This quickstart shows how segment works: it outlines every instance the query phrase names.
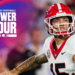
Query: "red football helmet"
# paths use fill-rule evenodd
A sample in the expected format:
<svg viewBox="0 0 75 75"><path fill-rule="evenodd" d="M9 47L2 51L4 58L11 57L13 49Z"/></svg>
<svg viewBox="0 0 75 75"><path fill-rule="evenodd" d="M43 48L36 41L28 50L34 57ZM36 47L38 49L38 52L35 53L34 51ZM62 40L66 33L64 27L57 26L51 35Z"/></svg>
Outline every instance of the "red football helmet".
<svg viewBox="0 0 75 75"><path fill-rule="evenodd" d="M61 37L64 37L68 34L70 34L74 32L74 28L73 30L74 24L74 16L72 12L69 7L61 3L57 3L57 4L52 5L48 10L46 13L45 19L44 22L48 25L47 28L50 34L53 35L57 35ZM64 32L59 31L59 32L55 29L54 29L52 24L51 26L51 21L53 18L62 17L63 16L67 16L68 17L70 21L69 26L67 31L62 31ZM60 25L59 23L58 27ZM59 28L59 30L60 30L60 29Z"/></svg>

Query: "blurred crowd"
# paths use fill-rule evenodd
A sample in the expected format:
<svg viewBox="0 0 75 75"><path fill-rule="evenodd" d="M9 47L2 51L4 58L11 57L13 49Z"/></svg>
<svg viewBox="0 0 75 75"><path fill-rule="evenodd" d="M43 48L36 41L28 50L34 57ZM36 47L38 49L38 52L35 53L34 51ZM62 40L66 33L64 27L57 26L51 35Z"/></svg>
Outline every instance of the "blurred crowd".
<svg viewBox="0 0 75 75"><path fill-rule="evenodd" d="M29 27L27 28L23 28L23 30L18 31L17 36L18 37L12 38L6 38L2 41L4 41L3 46L1 43L0 50L0 73L9 70L7 71L14 69L12 68L16 67L24 61L30 57L37 54L37 55L43 53L43 47L44 41L46 38L46 37L50 36L47 31L48 30L44 29L45 26L44 19L46 11L51 5L55 3L54 1L56 0L40 0L40 3L39 0L33 0L34 2L34 9L31 16L30 20L27 22L29 23ZM25 72L19 75L49 75L51 72L48 71L50 70L48 65L50 64L47 63L43 65L41 65L37 68L31 71L27 72ZM75 0L57 0L57 2L63 1L63 3L69 6L75 15ZM23 21L27 20L25 19L27 18L23 18ZM25 17L27 16L26 14Z"/></svg>

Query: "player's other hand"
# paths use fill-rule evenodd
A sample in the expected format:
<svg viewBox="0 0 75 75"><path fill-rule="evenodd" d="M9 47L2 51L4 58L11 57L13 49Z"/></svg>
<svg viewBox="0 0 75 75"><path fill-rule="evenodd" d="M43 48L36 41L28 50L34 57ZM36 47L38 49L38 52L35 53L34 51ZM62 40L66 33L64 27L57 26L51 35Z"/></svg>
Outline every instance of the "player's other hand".
<svg viewBox="0 0 75 75"><path fill-rule="evenodd" d="M16 73L14 73L10 71L5 71L7 72L0 73L0 75L19 75Z"/></svg>

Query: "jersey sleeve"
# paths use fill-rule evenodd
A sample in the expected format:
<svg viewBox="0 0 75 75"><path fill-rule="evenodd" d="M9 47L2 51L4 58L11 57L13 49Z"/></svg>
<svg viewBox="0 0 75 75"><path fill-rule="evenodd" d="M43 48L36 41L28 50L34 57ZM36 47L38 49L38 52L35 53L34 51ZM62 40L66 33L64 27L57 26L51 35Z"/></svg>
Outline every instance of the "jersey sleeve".
<svg viewBox="0 0 75 75"><path fill-rule="evenodd" d="M74 43L72 50L73 48L72 53L74 56L75 54L75 45Z"/></svg>
<svg viewBox="0 0 75 75"><path fill-rule="evenodd" d="M46 42L47 44L47 39L46 39L44 44L43 47L43 51L46 56L47 56L46 49L47 49Z"/></svg>
<svg viewBox="0 0 75 75"><path fill-rule="evenodd" d="M68 48L67 52L73 55L75 55L75 35L74 35L68 40L66 48L67 47Z"/></svg>
<svg viewBox="0 0 75 75"><path fill-rule="evenodd" d="M72 45L70 53L71 52L74 56L75 54L75 36L74 34L70 42L71 46Z"/></svg>
<svg viewBox="0 0 75 75"><path fill-rule="evenodd" d="M51 41L54 37L55 36L52 36L48 37L45 41L45 42L43 46L43 51L46 56L47 56L47 51L50 50L50 43Z"/></svg>

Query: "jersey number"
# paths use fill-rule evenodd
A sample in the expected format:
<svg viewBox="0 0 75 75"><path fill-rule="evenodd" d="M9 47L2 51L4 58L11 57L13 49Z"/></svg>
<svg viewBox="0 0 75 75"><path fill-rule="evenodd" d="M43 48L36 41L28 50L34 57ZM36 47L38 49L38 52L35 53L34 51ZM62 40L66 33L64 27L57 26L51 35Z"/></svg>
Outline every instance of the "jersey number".
<svg viewBox="0 0 75 75"><path fill-rule="evenodd" d="M55 70L57 75L70 75L67 73L63 72L59 72L59 69L65 69L65 63L56 63L55 66ZM51 64L50 66L51 68L51 72L52 70L53 75L55 75L53 71L53 64Z"/></svg>

